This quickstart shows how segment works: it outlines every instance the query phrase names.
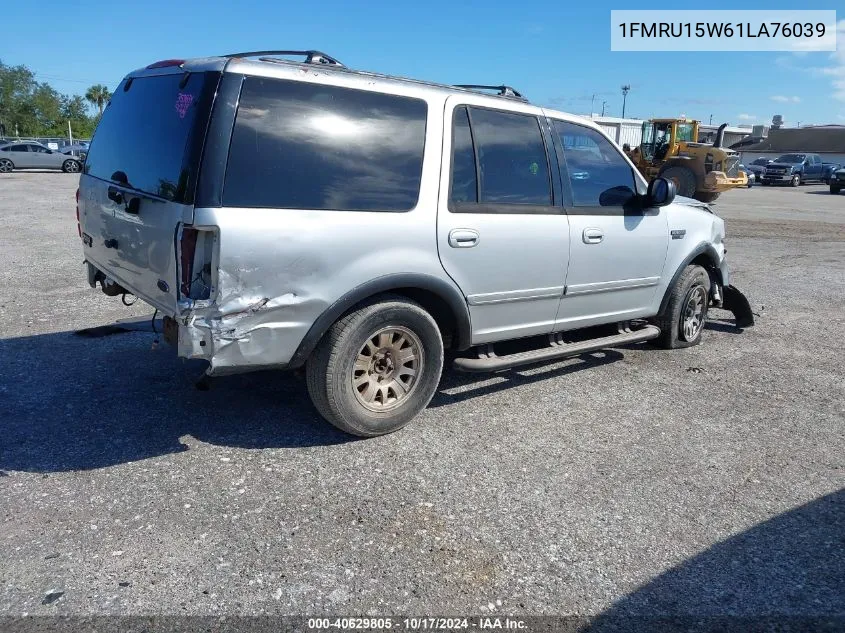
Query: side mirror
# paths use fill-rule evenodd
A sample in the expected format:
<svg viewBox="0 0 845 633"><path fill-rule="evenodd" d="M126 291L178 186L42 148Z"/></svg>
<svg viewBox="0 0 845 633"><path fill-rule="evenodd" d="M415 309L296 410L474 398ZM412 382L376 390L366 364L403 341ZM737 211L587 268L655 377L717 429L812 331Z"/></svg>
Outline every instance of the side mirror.
<svg viewBox="0 0 845 633"><path fill-rule="evenodd" d="M646 198L649 206L656 207L660 207L668 205L672 203L676 196L676 187L673 181L659 177L651 181L648 187Z"/></svg>

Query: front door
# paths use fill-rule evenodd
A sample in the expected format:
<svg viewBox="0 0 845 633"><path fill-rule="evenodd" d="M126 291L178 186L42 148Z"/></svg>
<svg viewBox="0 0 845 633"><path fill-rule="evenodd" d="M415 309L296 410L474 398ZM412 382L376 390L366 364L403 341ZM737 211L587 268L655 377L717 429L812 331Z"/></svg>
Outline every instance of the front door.
<svg viewBox="0 0 845 633"><path fill-rule="evenodd" d="M540 109L504 100L499 109L482 106L490 100L467 95L447 99L444 121L444 141L437 229L439 255L445 269L466 296L471 316L474 344L551 332L563 290L569 251L569 226L559 200L560 190L555 156L547 153L550 136Z"/></svg>
<svg viewBox="0 0 845 633"><path fill-rule="evenodd" d="M570 259L565 292L561 300L556 322L557 329L568 329L602 323L626 320L647 315L663 272L668 244L668 225L666 212L659 209L639 209L633 202L639 188L636 170L617 147L599 131L585 125L554 119L552 125L558 145L570 230Z"/></svg>

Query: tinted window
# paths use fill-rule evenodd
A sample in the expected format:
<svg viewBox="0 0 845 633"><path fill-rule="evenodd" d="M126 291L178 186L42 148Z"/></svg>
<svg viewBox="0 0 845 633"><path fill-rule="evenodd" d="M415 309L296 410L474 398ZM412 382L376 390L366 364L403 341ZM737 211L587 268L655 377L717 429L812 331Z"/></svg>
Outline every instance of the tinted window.
<svg viewBox="0 0 845 633"><path fill-rule="evenodd" d="M419 195L425 137L427 107L424 100L324 85L249 77L244 82L229 154L223 199L226 206L314 209L408 211L415 206Z"/></svg>
<svg viewBox="0 0 845 633"><path fill-rule="evenodd" d="M98 126L85 163L85 173L172 200L185 201L188 186L195 173L191 160L192 134L196 128L199 139L204 134L205 124L218 74L214 73L176 74L132 79L127 91L126 80L115 90Z"/></svg>
<svg viewBox="0 0 845 633"><path fill-rule="evenodd" d="M48 149L42 146L36 145L30 145L29 148L30 148L30 152L37 153L48 153Z"/></svg>
<svg viewBox="0 0 845 633"><path fill-rule="evenodd" d="M462 203L468 202L473 203L477 202L477 179L475 158L468 116L465 106L455 110L453 122L451 190L450 201Z"/></svg>
<svg viewBox="0 0 845 633"><path fill-rule="evenodd" d="M475 108L470 108L472 134L480 169L480 203L546 205L552 204L548 164L545 147L537 118L533 116Z"/></svg>
<svg viewBox="0 0 845 633"><path fill-rule="evenodd" d="M800 154L789 154L781 156L774 162L785 163L800 163L804 161L806 155Z"/></svg>
<svg viewBox="0 0 845 633"><path fill-rule="evenodd" d="M11 151L16 152L28 152L29 150L27 146L25 145L16 145L11 147Z"/></svg>
<svg viewBox="0 0 845 633"><path fill-rule="evenodd" d="M632 169L619 152L602 134L590 128L562 121L555 121L554 126L562 145L568 177L575 206L622 206L634 196L636 186Z"/></svg>

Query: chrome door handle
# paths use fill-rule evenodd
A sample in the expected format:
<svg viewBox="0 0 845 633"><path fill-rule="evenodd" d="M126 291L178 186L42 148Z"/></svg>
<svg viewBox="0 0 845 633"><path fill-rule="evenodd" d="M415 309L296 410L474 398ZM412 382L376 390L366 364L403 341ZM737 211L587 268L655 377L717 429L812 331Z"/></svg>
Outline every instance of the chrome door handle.
<svg viewBox="0 0 845 633"><path fill-rule="evenodd" d="M454 229L449 233L448 242L451 247L458 248L468 248L476 246L479 243L480 237L477 231L470 229Z"/></svg>
<svg viewBox="0 0 845 633"><path fill-rule="evenodd" d="M583 232L582 238L584 243L589 244L596 244L602 242L604 236L601 230L596 228L586 228Z"/></svg>

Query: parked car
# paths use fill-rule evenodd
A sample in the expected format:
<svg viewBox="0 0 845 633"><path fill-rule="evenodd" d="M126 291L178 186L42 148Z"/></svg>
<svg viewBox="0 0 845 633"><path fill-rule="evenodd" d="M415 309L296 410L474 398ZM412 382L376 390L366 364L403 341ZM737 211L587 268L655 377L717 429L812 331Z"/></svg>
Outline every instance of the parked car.
<svg viewBox="0 0 845 633"><path fill-rule="evenodd" d="M820 156L816 154L791 153L783 155L766 166L763 179L763 185L780 184L788 184L794 187L809 181L823 181L825 174Z"/></svg>
<svg viewBox="0 0 845 633"><path fill-rule="evenodd" d="M747 179L747 188L752 188L756 180L755 173L748 168L744 164L739 164L738 169L746 173Z"/></svg>
<svg viewBox="0 0 845 633"><path fill-rule="evenodd" d="M832 173L829 185L831 194L838 194L841 190L845 189L845 168L840 168Z"/></svg>
<svg viewBox="0 0 845 633"><path fill-rule="evenodd" d="M89 284L112 296L132 293L164 314L164 334L182 357L206 360L208 376L270 368L304 368L308 391L319 414L342 430L364 437L397 431L428 405L439 383L446 348L455 353L454 367L467 372L494 371L649 339L667 349L698 345L711 304L733 310L741 327L754 324L748 301L731 285L724 245L725 224L707 204L675 196L674 184L659 177L648 185L617 145L585 118L532 106L513 88L445 86L349 70L325 54L308 51L304 63L248 53L200 60L167 60L129 74L119 86L100 120L80 179L77 214ZM594 326L612 327L613 333L586 330L572 343L568 332ZM516 338L528 349L512 353L499 344Z"/></svg>
<svg viewBox="0 0 845 633"><path fill-rule="evenodd" d="M78 173L81 169L82 161L75 157L69 156L48 148L38 143L31 142L27 143L22 142L5 145L0 148L0 173L8 173L16 169L38 168L43 169L58 169L70 173Z"/></svg>
<svg viewBox="0 0 845 633"><path fill-rule="evenodd" d="M837 170L843 166L837 163L836 163L822 163L823 171L823 182L826 184L830 184L833 173Z"/></svg>
<svg viewBox="0 0 845 633"><path fill-rule="evenodd" d="M770 164L773 160L765 158L758 158L747 164L747 173L754 173L756 182L761 182L765 169L766 165Z"/></svg>

